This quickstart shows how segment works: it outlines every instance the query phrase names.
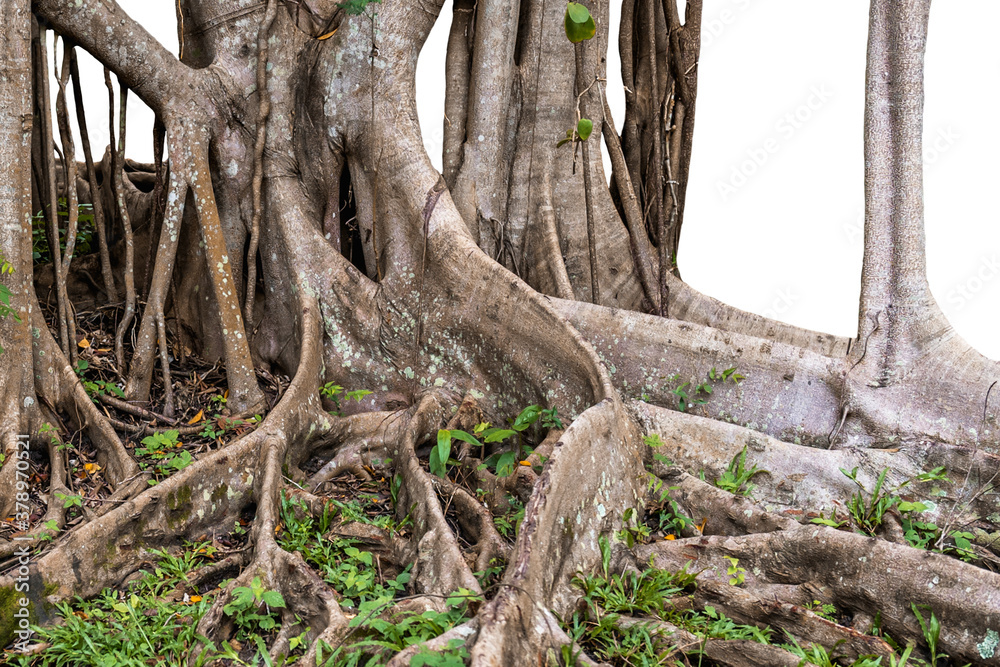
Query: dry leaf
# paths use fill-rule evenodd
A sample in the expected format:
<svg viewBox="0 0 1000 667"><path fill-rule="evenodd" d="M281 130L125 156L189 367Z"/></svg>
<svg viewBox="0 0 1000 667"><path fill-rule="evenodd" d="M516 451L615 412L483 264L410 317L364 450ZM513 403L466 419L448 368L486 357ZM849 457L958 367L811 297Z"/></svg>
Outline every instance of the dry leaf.
<svg viewBox="0 0 1000 667"><path fill-rule="evenodd" d="M91 474L95 474L97 472L101 469L100 465L95 463L86 463L83 467L86 472Z"/></svg>
<svg viewBox="0 0 1000 667"><path fill-rule="evenodd" d="M90 348L91 346L90 342L85 338L78 342L78 347L83 348L83 349Z"/></svg>
<svg viewBox="0 0 1000 667"><path fill-rule="evenodd" d="M321 41L326 40L333 36L337 31L336 27L334 30L321 36L317 37L317 40Z"/></svg>
<svg viewBox="0 0 1000 667"><path fill-rule="evenodd" d="M199 422L203 419L204 413L203 409L199 411L191 420L187 422L188 425L192 425Z"/></svg>

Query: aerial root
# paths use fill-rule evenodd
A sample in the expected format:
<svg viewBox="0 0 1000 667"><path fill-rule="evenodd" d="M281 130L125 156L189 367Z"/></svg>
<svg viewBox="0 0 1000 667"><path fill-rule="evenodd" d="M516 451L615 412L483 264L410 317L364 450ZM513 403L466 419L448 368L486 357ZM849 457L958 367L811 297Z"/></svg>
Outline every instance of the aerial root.
<svg viewBox="0 0 1000 667"><path fill-rule="evenodd" d="M852 616L860 613L871 619L881 613L883 630L898 641L918 640L923 636L910 604L926 605L941 622L940 648L958 661L979 661L977 645L1000 620L1000 576L944 555L897 545L875 538L816 525L805 525L788 530L740 536L705 536L641 546L635 549L640 560L652 558L654 566L672 571L686 566L689 571L701 571L699 581L724 586L731 577L727 572L733 562L723 558L736 558L745 578L744 589L760 598L777 591L773 585L811 585L819 600L834 604L838 611Z"/></svg>
<svg viewBox="0 0 1000 667"><path fill-rule="evenodd" d="M153 266L146 309L140 322L131 364L125 386L125 394L132 400L148 400L155 358L154 349L159 342L161 366L165 395L164 413L172 417L173 403L173 392L168 360L168 345L165 328L164 307L174 268L188 190L187 180L182 172L183 161L175 142L171 141L172 148L170 181L159 241Z"/></svg>

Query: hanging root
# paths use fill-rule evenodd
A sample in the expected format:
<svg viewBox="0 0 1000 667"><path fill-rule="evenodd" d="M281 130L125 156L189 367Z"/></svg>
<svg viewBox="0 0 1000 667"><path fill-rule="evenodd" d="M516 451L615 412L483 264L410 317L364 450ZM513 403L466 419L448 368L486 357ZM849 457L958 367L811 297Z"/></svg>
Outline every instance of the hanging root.
<svg viewBox="0 0 1000 667"><path fill-rule="evenodd" d="M119 133L117 153L113 152L112 167L113 186L118 215L123 227L125 248L125 272L124 277L126 296L124 313L116 331L115 340L115 352L119 369L126 369L124 346L124 338L132 323L136 309L136 299L134 269L134 243L131 219L125 202L124 179L125 148L126 144L128 89L119 76L120 99L119 118ZM107 68L105 74L106 84L109 90L109 94L113 99L113 89ZM110 105L113 126L113 115L114 103ZM110 136L115 137L112 126Z"/></svg>
<svg viewBox="0 0 1000 667"><path fill-rule="evenodd" d="M171 148L172 166L161 233L146 308L139 329L129 374L125 387L125 393L131 400L148 400L155 357L154 350L158 342L165 392L164 412L172 417L174 399L169 367L169 355L165 327L164 306L173 274L188 188L179 157L179 151L175 151L172 141Z"/></svg>

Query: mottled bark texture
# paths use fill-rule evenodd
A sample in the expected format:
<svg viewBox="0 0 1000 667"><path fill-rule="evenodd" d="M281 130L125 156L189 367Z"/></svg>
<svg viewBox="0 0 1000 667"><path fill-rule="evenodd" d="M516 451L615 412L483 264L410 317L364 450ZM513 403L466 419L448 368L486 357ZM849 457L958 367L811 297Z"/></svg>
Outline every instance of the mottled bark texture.
<svg viewBox="0 0 1000 667"><path fill-rule="evenodd" d="M504 582L469 622L428 645L464 639L475 665L532 665L556 661L568 639L558 624L578 607L571 576L600 566L599 540L621 530L627 510L645 505L650 473L663 479L691 517L709 519L676 541L616 550L619 567L695 564L706 582L691 604L712 604L734 618L781 627L803 641L846 643L848 653L888 655L888 645L864 634L863 621L881 612L885 628L900 642L921 638L908 603L929 604L942 621L941 648L960 661L992 661L976 646L1000 627L1000 580L981 565L996 561L999 396L988 392L1000 369L958 339L933 301L925 276L921 181L922 61L930 0L872 0L866 106L866 238L859 336L846 341L735 310L685 286L675 269L693 139L701 2L689 0L683 23L673 1L624 0L620 35L627 107L619 137L605 100L609 4L588 1L598 35L575 47L563 33L564 4L546 0L455 2L448 45L444 175L437 174L423 148L415 107L414 65L442 3L385 0L352 17L331 0L180 0L182 56L176 59L111 0L34 0L30 8L48 28L94 56L155 112L166 133L169 165L118 170L110 159L80 169L81 200L99 201L112 240L132 221L128 265L123 247L37 272L36 283L72 282L77 270L104 277L101 292L58 289L61 339L75 299L114 300L129 284L147 287L131 355L120 368L130 400L147 400L156 364L170 386L168 338L226 366L230 405L240 412L262 407L256 372L285 372L293 382L256 429L149 489L116 431L89 399L43 320L31 281L32 160L39 200L52 177L38 167L47 141L32 112L31 18L27 0L0 3L0 249L15 271L4 277L20 317L0 319L0 441L8 459L0 472L0 513L13 509L15 438L65 414L95 442L116 501L52 543L32 566L51 602L117 585L155 550L228 526L250 506L256 510L250 550L232 587L257 576L286 596L312 641L339 642L348 622L329 587L275 541L280 493L317 451L328 459L311 484L390 456L400 480L398 510L414 519L413 535L400 548L416 564L414 589L429 596L480 587L469 566L506 556ZM550 439L540 475L526 468L516 478L530 496L515 545L504 545L464 481L431 478L417 455L439 428L472 408L497 424L528 404L556 405L570 424ZM871 538L808 523L809 513L845 507L856 488L838 469L855 469L868 487L884 468L893 484L942 465L952 481L914 494L934 500L934 519L976 533L977 564L907 547L891 525ZM741 450L762 469L750 500L698 480L718 476ZM322 409L318 388L325 382L373 390L360 415L336 418ZM717 384L708 401L678 413L676 387L704 381L712 368L737 368L746 380ZM705 652L720 665L792 660L780 650L715 642ZM824 621L801 607L817 599L834 602L857 621L855 629ZM586 145L555 146L580 115L595 123ZM225 593L202 622L202 633L225 640ZM744 586L726 585L724 556L738 557L749 572ZM477 476L492 508L505 487L487 474ZM466 553L439 497L455 497ZM615 172L609 189L598 147L606 137ZM668 467L643 440L659 435ZM61 488L65 471L53 464L51 488Z"/></svg>

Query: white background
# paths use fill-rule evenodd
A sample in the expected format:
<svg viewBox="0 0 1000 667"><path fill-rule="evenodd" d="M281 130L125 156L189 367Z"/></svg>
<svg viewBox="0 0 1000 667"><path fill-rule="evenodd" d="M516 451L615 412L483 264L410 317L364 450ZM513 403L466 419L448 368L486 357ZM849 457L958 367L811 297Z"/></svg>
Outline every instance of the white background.
<svg viewBox="0 0 1000 667"><path fill-rule="evenodd" d="M679 263L684 278L697 289L738 307L804 327L847 336L855 334L862 253L864 71L868 4L857 0L705 0L694 153ZM940 0L933 4L926 65L925 196L929 278L934 294L961 335L992 359L1000 358L1000 217L993 196L997 188L1000 133L998 126L1000 55L994 45L1000 6L995 0ZM440 167L444 88L444 57L452 0L448 1L421 55L417 76L418 110L431 161ZM119 0L120 4L174 53L177 49L173 0ZM100 68L81 53L88 94L86 102L94 149L99 155L107 141L107 96ZM128 156L151 161L152 114L133 96L130 100ZM611 26L612 46L608 55L609 96L617 126L621 125L623 105L616 38L618 6L614 6Z"/></svg>

